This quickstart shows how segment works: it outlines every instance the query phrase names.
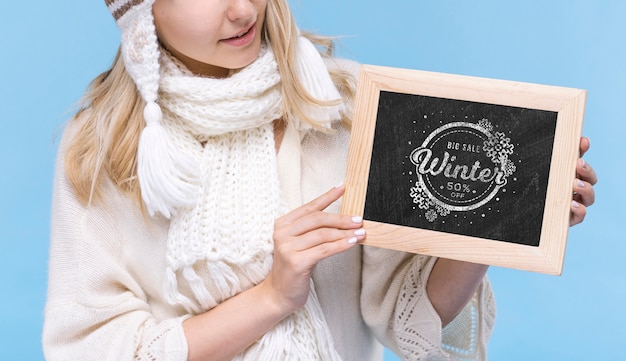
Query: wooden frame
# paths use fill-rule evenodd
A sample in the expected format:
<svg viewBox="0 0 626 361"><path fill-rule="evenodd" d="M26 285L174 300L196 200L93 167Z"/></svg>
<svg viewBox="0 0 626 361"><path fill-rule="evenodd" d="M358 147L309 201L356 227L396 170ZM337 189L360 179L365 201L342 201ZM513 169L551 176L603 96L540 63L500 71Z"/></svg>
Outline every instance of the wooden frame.
<svg viewBox="0 0 626 361"><path fill-rule="evenodd" d="M562 272L569 221L571 199L586 99L585 90L386 67L363 65L359 79L349 152L346 180L346 191L342 205L342 214L363 215L368 235L363 244L440 257L557 275ZM525 114L531 110L555 112L553 140L551 152L543 155L549 160L543 213L539 211L538 244L530 245L498 239L400 224L406 216L400 216L401 222L392 223L368 219L366 205L368 186L372 181L372 157L377 129L391 123L377 124L381 109L381 93L387 99L396 99L390 93L407 95L421 99L468 102L467 110L475 104L492 106L496 109L518 109ZM412 188L414 216L421 222L437 217L436 208L449 218L442 217L439 226L446 226L445 219L454 219L459 227L468 227L461 218L475 219L477 209L487 206L497 192L507 190L488 183L488 177L492 171L485 171L485 180L476 186L492 187L482 192L492 197L469 206L445 206L434 196L429 200L417 193L416 189L431 187L435 190L420 193L430 195L438 192L430 180L440 175L431 166L429 174L426 167L420 168L419 161L424 159L425 150L421 156L415 156L415 173L405 172L416 179L416 188ZM481 136L491 124L483 118L481 127L473 123L452 121L429 134L424 130L417 141L421 150L434 139L441 139L446 131L451 136ZM477 191L467 184L448 182L446 186L460 190L455 196L471 198ZM524 195L518 190L518 197L511 201L517 204L510 216L515 216ZM533 137L527 139L529 144L516 144L518 148L534 149ZM503 161L500 168L496 166L493 171L504 173L505 165L514 163L501 157ZM476 157L495 152L491 147L476 151ZM531 169L534 164L525 164L518 159L517 168ZM446 147L459 150L459 144L448 140ZM478 178L479 167L475 166L473 177L466 173L464 178ZM467 129L451 131L452 127L463 125ZM448 177L459 176L446 167ZM389 133L402 134L409 132L397 129ZM523 119L517 123L522 130L526 123ZM389 179L377 181L384 188ZM506 215L499 214L493 218L506 219ZM436 147L443 147L446 142L441 140ZM515 137L514 131L505 136ZM507 128L504 119L501 128ZM408 204L399 208L410 209ZM412 123L419 125L419 118ZM491 217L482 213L483 218ZM525 132L532 134L532 129ZM442 110L441 114L450 112Z"/></svg>

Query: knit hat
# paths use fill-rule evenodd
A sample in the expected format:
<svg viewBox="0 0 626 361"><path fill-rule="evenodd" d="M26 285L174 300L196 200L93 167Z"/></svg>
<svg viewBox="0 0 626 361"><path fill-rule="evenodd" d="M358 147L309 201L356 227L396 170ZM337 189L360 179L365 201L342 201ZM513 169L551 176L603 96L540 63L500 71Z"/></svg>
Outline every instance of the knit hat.
<svg viewBox="0 0 626 361"><path fill-rule="evenodd" d="M157 211L169 219L181 207L192 205L196 202L194 191L197 187L196 163L176 148L162 122L161 107L157 104L160 78L159 47L152 10L155 0L104 0L121 31L121 52L126 70L134 81L142 98L146 103L144 114L146 125L140 137L137 156L138 166L137 172L143 200L149 213L153 216ZM299 80L311 96L322 101L333 101L342 99L330 77L320 54L310 41L303 37L299 37L296 52L295 71ZM340 118L340 113L344 111L344 104L339 104L322 110L309 107L306 112L316 121L324 125Z"/></svg>

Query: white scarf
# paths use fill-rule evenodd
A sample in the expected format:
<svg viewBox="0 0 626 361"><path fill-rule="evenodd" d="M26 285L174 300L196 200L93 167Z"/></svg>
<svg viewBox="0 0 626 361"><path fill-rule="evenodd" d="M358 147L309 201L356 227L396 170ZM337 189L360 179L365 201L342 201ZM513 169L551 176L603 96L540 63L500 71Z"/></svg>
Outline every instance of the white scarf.
<svg viewBox="0 0 626 361"><path fill-rule="evenodd" d="M195 77L166 53L161 56L160 104L163 110L163 124L177 149L194 162L198 172L195 176L199 181L195 195L195 204L178 208L172 217L167 242L167 274L165 288L166 299L171 303L183 305L188 312L197 314L210 309L227 299L261 282L268 274L272 266L274 220L286 211L279 184L272 122L282 116L283 104L280 88L280 77L271 47L264 46L257 61L228 78L218 79ZM312 283L310 295L304 308L288 317L235 360L330 360L337 361L341 359L335 349Z"/></svg>

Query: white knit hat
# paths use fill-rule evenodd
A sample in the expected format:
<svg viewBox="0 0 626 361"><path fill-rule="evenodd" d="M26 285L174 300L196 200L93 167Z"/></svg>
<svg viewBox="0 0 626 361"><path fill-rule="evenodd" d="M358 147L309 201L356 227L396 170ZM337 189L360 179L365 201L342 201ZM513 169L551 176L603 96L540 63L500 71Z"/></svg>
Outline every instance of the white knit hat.
<svg viewBox="0 0 626 361"><path fill-rule="evenodd" d="M168 133L161 123L162 119L161 107L157 104L160 77L159 60L159 47L152 10L155 0L105 0L106 5L114 17L121 31L121 52L126 70L134 81L142 98L146 103L144 114L146 126L140 137L137 157L138 165L138 176L142 197L150 214L160 213L169 219L180 207L194 204L197 185L197 167L194 161L182 154L173 143ZM333 101L342 99L328 73L321 56L313 44L304 37L299 37L296 59L295 70L299 80L311 96L322 101ZM340 113L344 111L344 104L320 108L306 108L307 114L316 121L325 124L340 118Z"/></svg>

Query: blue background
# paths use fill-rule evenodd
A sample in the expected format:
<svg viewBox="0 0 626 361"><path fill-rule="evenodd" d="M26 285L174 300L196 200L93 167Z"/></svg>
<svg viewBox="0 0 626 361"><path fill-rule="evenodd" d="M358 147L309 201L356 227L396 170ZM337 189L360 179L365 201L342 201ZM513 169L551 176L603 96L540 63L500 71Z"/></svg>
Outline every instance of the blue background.
<svg viewBox="0 0 626 361"><path fill-rule="evenodd" d="M626 273L623 259L626 249L624 232L626 195L623 106L626 102L626 2L619 0L541 0L509 1L493 0L459 1L389 0L384 1L300 0L292 3L301 27L324 34L344 36L338 49L340 55L365 63L588 89L588 98L584 133L591 138L592 149L586 158L600 174L596 202L584 223L571 229L563 275L559 277L492 267L489 272L497 296L498 318L490 346L490 360L626 360ZM42 360L40 338L45 298L51 187L54 160L59 133L89 81L111 63L120 35L102 1L68 0L60 1L4 1L0 28L2 51L0 74L0 201L2 216L0 220L0 360Z"/></svg>

